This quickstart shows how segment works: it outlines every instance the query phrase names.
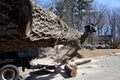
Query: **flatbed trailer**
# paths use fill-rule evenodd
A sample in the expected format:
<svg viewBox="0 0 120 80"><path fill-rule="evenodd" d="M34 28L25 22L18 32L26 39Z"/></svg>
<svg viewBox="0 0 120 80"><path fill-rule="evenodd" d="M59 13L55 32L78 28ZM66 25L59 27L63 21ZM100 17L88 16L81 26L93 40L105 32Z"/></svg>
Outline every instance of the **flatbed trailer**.
<svg viewBox="0 0 120 80"><path fill-rule="evenodd" d="M46 60L47 63L47 60L46 58L37 58L39 54L38 51L38 49L36 48L31 48L33 49L21 50L12 52L0 53L0 69L1 67L0 72L0 80L17 80L19 77L19 72L18 67L22 67L22 71L25 71L25 68L30 69L42 69L42 68L50 70L52 69L56 69L57 67L58 66L54 63L50 63L51 62L53 62L52 58L51 60L50 58L48 61L49 62L48 64L41 63L41 62L36 64L36 61L32 61L32 60L35 60L35 58L38 62L38 60L42 61ZM31 60L32 62L32 65L31 62L30 64Z"/></svg>

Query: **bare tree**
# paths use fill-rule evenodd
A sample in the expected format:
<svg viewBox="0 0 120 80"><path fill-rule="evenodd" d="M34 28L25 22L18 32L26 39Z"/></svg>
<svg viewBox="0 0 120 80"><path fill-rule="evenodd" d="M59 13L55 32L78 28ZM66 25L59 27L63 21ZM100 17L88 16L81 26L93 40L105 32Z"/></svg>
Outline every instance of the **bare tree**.
<svg viewBox="0 0 120 80"><path fill-rule="evenodd" d="M116 41L116 36L119 37L120 32L119 34L120 28L120 10L116 8L115 8L109 11L109 24L111 28L112 41L111 39L111 41L113 45Z"/></svg>
<svg viewBox="0 0 120 80"><path fill-rule="evenodd" d="M108 24L107 21L106 17L106 13L108 9L106 6L97 4L98 3L94 3L92 9L91 13L89 13L90 17L90 21L92 24L93 22L96 27L98 35L97 34L98 38L98 41L101 34L102 36L103 34L103 29L104 31L105 32L107 33L108 32L107 28L108 29L106 25Z"/></svg>
<svg viewBox="0 0 120 80"><path fill-rule="evenodd" d="M117 35L120 39L120 9L116 9L117 11L117 25L116 23L117 31Z"/></svg>

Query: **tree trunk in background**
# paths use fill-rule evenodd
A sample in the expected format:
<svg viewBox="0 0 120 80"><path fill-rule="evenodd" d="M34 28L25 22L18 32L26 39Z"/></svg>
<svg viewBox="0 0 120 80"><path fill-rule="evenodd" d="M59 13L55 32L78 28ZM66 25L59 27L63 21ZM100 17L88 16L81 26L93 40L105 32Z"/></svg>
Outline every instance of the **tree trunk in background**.
<svg viewBox="0 0 120 80"><path fill-rule="evenodd" d="M73 4L74 0L64 0L65 4L65 12L66 16L64 16L65 18L65 22L71 27L75 26L74 25L73 16L74 18L74 2Z"/></svg>

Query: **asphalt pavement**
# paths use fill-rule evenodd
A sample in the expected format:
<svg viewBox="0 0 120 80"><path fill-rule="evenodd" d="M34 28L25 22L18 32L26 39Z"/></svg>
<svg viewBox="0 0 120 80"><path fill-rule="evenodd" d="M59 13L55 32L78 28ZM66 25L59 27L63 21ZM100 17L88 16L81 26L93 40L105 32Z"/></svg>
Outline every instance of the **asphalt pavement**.
<svg viewBox="0 0 120 80"><path fill-rule="evenodd" d="M91 62L84 64L78 66L78 70L77 75L76 77L69 77L68 74L67 74L63 71L57 73L49 71L43 70L32 70L29 72L30 71L23 73L21 73L21 75L23 78L23 80L120 80L120 53L116 54L110 55L99 57L93 58L92 57Z"/></svg>

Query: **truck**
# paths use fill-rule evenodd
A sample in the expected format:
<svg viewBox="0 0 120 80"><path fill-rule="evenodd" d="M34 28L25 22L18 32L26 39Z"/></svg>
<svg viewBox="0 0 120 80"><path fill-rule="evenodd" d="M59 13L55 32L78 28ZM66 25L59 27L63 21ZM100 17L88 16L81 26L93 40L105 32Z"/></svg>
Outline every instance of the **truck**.
<svg viewBox="0 0 120 80"><path fill-rule="evenodd" d="M66 45L69 44L76 48L75 53L79 48L80 50L80 45L78 44L82 44L87 36L88 38L89 33L94 32L94 28L90 26L89 25L86 29L85 33L81 36L79 31L75 30L76 29L69 28L67 24L61 20L53 13L49 11L44 10L41 6L37 5L34 1L30 0L1 0L0 3L0 47L0 80L18 80L19 78L19 72L18 67L22 67L22 70L25 71L25 68L31 69L32 68L38 68L39 66L38 67L34 67L30 65L30 61L38 56L37 48L44 47L54 47L55 45L62 44ZM40 67L44 67L45 65L44 66L40 66Z"/></svg>

